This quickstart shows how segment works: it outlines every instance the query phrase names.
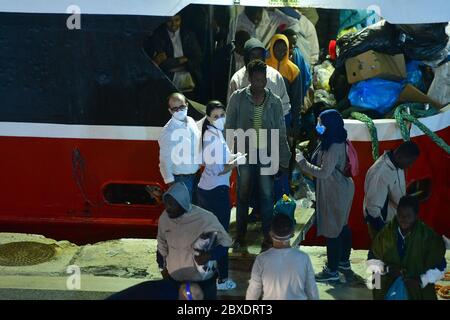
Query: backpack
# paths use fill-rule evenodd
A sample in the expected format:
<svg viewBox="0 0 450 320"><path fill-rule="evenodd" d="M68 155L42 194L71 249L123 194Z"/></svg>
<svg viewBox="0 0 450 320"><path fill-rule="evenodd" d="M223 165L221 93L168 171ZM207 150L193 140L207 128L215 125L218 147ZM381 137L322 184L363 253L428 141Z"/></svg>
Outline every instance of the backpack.
<svg viewBox="0 0 450 320"><path fill-rule="evenodd" d="M288 196L285 193L280 200L279 198L274 207L274 215L280 214L284 214L291 218L291 219L295 225L296 224L295 215L296 206L296 202Z"/></svg>
<svg viewBox="0 0 450 320"><path fill-rule="evenodd" d="M358 175L359 173L359 163L358 156L356 150L352 144L350 140L346 139L346 150L347 158L343 174L347 177L354 177Z"/></svg>

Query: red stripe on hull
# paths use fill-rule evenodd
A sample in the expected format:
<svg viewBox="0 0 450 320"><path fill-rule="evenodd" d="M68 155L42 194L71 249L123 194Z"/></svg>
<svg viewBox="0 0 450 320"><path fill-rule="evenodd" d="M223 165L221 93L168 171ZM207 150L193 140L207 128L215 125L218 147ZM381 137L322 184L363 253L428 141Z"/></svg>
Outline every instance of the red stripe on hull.
<svg viewBox="0 0 450 320"><path fill-rule="evenodd" d="M107 204L103 199L102 188L106 183L116 181L139 181L163 185L158 166L158 146L156 141L140 141L2 137L0 137L0 146L2 153L0 164L3 170L0 186L2 204L0 208L0 231L36 233L61 240L69 240L80 244L125 237L155 237L158 217L163 210L162 206L121 206ZM450 156L424 136L413 138L421 147L421 156L414 166L407 173L407 182L428 178L432 178L432 196L421 208L421 217L439 233L449 235L450 221L448 214L450 210ZM365 172L372 165L371 142L354 142L360 158L360 174L355 179L356 191L350 217L350 225L353 231L354 248L367 248L369 244L366 226L363 219L362 208ZM92 205L87 204L75 180L72 165L72 151L79 149L85 164L84 173L85 196ZM380 145L380 152L392 149L402 141L382 141ZM314 228L308 235L305 244L324 244L323 239L315 238ZM437 133L447 141L450 141L450 127Z"/></svg>

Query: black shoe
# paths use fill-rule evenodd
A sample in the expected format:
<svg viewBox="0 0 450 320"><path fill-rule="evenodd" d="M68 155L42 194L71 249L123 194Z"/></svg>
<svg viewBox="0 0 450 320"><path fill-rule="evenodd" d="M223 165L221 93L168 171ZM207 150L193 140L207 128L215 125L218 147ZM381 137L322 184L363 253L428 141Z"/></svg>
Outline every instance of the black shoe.
<svg viewBox="0 0 450 320"><path fill-rule="evenodd" d="M233 253L248 253L248 247L246 242L244 238L236 238L233 243L232 245Z"/></svg>
<svg viewBox="0 0 450 320"><path fill-rule="evenodd" d="M323 271L315 275L315 278L317 282L339 282L339 274L337 271L333 272L330 270L329 270L327 266L324 266Z"/></svg>

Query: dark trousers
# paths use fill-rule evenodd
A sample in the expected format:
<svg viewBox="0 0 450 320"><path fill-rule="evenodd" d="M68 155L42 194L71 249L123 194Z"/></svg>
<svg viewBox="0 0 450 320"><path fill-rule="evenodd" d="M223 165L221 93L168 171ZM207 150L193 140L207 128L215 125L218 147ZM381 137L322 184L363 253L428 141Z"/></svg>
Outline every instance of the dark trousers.
<svg viewBox="0 0 450 320"><path fill-rule="evenodd" d="M259 194L256 198L259 203L260 212L262 219L262 230L265 236L268 236L273 215L274 183L274 177L271 175L262 175L260 170L262 166L255 164L248 164L239 166L237 192L237 222L237 238L244 238L247 231L247 219L252 188L253 184L257 184Z"/></svg>
<svg viewBox="0 0 450 320"><path fill-rule="evenodd" d="M338 271L339 262L345 262L349 261L352 245L352 234L350 228L346 224L337 238L327 238L327 257L328 261L327 265L329 270L333 272Z"/></svg>
<svg viewBox="0 0 450 320"><path fill-rule="evenodd" d="M228 232L230 222L231 206L229 190L230 190L228 186L223 185L215 188L211 190L204 190L200 188L197 189L197 198L199 206L211 212L216 216L223 227ZM218 265L219 278L220 280L228 278L228 252L225 256L217 261Z"/></svg>

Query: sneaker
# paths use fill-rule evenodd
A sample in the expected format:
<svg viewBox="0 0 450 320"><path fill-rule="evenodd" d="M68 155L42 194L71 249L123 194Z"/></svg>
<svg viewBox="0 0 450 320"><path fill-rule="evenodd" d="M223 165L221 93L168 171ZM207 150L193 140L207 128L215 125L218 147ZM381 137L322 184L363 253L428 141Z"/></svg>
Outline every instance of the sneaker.
<svg viewBox="0 0 450 320"><path fill-rule="evenodd" d="M351 266L350 261L346 261L344 262L340 262L338 266L338 270L342 272L347 272L351 271Z"/></svg>
<svg viewBox="0 0 450 320"><path fill-rule="evenodd" d="M236 284L233 280L229 279L224 280L226 281L218 281L217 284L217 290L225 291L230 290L231 290L235 289L237 285Z"/></svg>
<svg viewBox="0 0 450 320"><path fill-rule="evenodd" d="M317 282L340 281L339 280L339 274L336 270L336 272L331 272L326 265L325 267L324 265L323 271L315 275L315 278Z"/></svg>
<svg viewBox="0 0 450 320"><path fill-rule="evenodd" d="M248 252L247 248L247 244L245 240L241 238L236 238L238 239L235 239L232 246L233 252L234 253L246 253Z"/></svg>

